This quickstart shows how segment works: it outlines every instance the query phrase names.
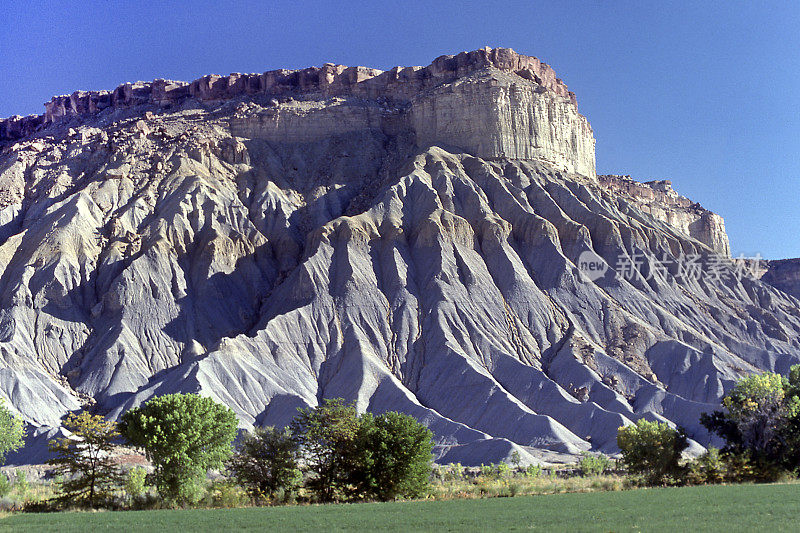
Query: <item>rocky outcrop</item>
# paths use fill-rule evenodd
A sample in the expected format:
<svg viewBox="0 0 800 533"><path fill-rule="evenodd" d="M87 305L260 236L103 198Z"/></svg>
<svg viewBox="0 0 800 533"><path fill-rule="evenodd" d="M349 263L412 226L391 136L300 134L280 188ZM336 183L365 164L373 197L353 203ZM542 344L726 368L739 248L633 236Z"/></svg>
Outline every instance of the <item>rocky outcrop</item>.
<svg viewBox="0 0 800 533"><path fill-rule="evenodd" d="M671 180L661 180L641 182L633 180L630 176L610 175L599 175L598 179L601 186L611 191L620 198L624 198L645 212L705 244L720 254L729 257L730 251L728 238L722 217L704 208L700 204L678 194L672 187Z"/></svg>
<svg viewBox="0 0 800 533"><path fill-rule="evenodd" d="M786 293L800 299L800 258L790 259L762 261L763 274L761 280Z"/></svg>
<svg viewBox="0 0 800 533"><path fill-rule="evenodd" d="M47 129L49 125L73 118L140 107L174 108L188 103L239 99L256 100L267 105L257 111L253 126L237 120L236 131L259 129L262 137L289 134L291 139L325 135L325 127L346 128L352 131L386 127L414 135L419 146L444 144L483 158L503 158L547 161L567 171L594 177L594 139L588 121L577 112L576 99L550 67L536 58L518 54L511 49L485 49L437 58L429 67L397 67L389 71L329 64L301 70L280 70L257 74L232 74L228 76L206 76L190 83L162 80L124 84L112 91L78 91L70 95L54 97L46 106L44 116L16 117L0 122L0 142L11 142ZM347 115L335 117L330 113L326 99L334 99L338 109ZM320 114L313 114L315 108L324 110L323 131L314 132ZM345 118L345 124L336 123L339 118Z"/></svg>
<svg viewBox="0 0 800 533"><path fill-rule="evenodd" d="M326 66L331 91L320 91L320 74L280 73L269 94L252 93L251 81L213 79L168 90L191 95L166 105L149 99L78 114L65 113L27 138L6 143L0 153L0 394L31 426L31 447L44 442L67 412L84 408L113 417L157 394L198 391L231 406L243 427L286 424L300 407L317 405L323 398L342 397L369 411L401 410L418 418L434 431L438 461L471 464L503 460L515 451L535 462L534 448L572 454L587 449L614 452L617 427L644 417L679 424L700 444L710 439L697 421L741 375L762 370L785 371L800 360L800 311L797 300L754 278L732 276L732 265L722 265L715 275L688 276L673 264L679 256L697 256L702 268L721 247L719 240L692 230L691 205L652 184L635 193L594 178L591 133L566 90L541 63L507 51L485 50L441 58L425 69L397 69L383 73ZM609 270L589 280L580 265L588 252ZM614 272L621 256L645 259L632 272ZM131 86L130 102L141 95ZM196 98L195 90L215 98Z"/></svg>

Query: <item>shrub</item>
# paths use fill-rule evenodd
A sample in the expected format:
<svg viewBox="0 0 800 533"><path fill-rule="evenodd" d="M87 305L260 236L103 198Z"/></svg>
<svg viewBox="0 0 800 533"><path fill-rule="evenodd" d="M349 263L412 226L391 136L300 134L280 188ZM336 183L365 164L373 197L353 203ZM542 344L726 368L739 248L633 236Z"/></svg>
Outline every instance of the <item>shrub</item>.
<svg viewBox="0 0 800 533"><path fill-rule="evenodd" d="M529 477L541 477L543 470L541 465L531 464L526 468L525 475Z"/></svg>
<svg viewBox="0 0 800 533"><path fill-rule="evenodd" d="M146 486L146 481L147 471L142 467L134 467L127 472L124 487L127 494L132 498L136 498L141 496L144 494Z"/></svg>
<svg viewBox="0 0 800 533"><path fill-rule="evenodd" d="M674 430L667 423L652 422L641 419L631 426L623 426L618 429L617 443L622 452L625 463L630 473L643 476L644 480L649 484L663 484L680 477L682 471L679 463L682 451L688 447L688 441L683 429Z"/></svg>
<svg viewBox="0 0 800 533"><path fill-rule="evenodd" d="M4 463L8 453L20 449L24 443L24 434L25 434L23 422L20 418L14 416L4 404L4 400L0 397L0 466Z"/></svg>
<svg viewBox="0 0 800 533"><path fill-rule="evenodd" d="M506 478L511 476L511 470L507 463L501 462L496 465L495 475L499 478Z"/></svg>
<svg viewBox="0 0 800 533"><path fill-rule="evenodd" d="M248 491L253 498L275 497L279 490L282 498L287 498L297 489L302 479L298 466L299 447L290 430L278 430L272 427L265 428L257 428L252 432L245 435L227 464L227 468L237 482Z"/></svg>
<svg viewBox="0 0 800 533"><path fill-rule="evenodd" d="M320 501L372 499L387 500L403 497L416 497L424 495L427 491L432 472L432 433L412 417L396 412L387 412L376 417L368 413L359 417L353 404L345 404L342 399L329 399L314 409L301 409L291 425L293 435L300 446L302 462L308 475L306 485ZM446 474L442 467L434 471L443 478Z"/></svg>
<svg viewBox="0 0 800 533"><path fill-rule="evenodd" d="M583 476L597 476L602 474L612 466L611 460L603 454L592 454L588 452L583 452L578 463L578 469Z"/></svg>
<svg viewBox="0 0 800 533"><path fill-rule="evenodd" d="M432 465L432 433L415 419L410 416L396 412L387 412L375 417L367 413L361 417L357 441L360 457L356 463L355 480L356 497L387 501L400 497L411 498L424 496L428 491Z"/></svg>
<svg viewBox="0 0 800 533"><path fill-rule="evenodd" d="M14 488L20 495L24 496L28 491L30 487L27 478L26 472L19 469L15 471L15 477Z"/></svg>
<svg viewBox="0 0 800 533"><path fill-rule="evenodd" d="M306 485L320 501L328 502L347 497L346 490L351 484L353 472L358 458L357 439L359 428L359 420L354 404L345 404L342 399L326 399L323 404L315 408L301 409L291 424L291 429L300 446L305 469L310 475Z"/></svg>
<svg viewBox="0 0 800 533"><path fill-rule="evenodd" d="M229 482L220 481L212 483L208 488L206 495L202 502L206 507L225 508L238 508L248 506L251 501L248 493L244 488Z"/></svg>
<svg viewBox="0 0 800 533"><path fill-rule="evenodd" d="M7 496L10 492L12 488L12 485L8 477L4 474L0 473L0 498Z"/></svg>
<svg viewBox="0 0 800 533"><path fill-rule="evenodd" d="M170 501L183 502L195 502L202 496L205 486L205 477L209 469L221 467L232 453L232 442L236 434L237 418L231 409L216 402L212 399L194 394L172 394L151 399L142 407L132 409L124 414L120 423L121 432L133 445L143 449L155 468L153 479L160 495Z"/></svg>
<svg viewBox="0 0 800 533"><path fill-rule="evenodd" d="M456 463L450 463L447 467L446 473L444 479L446 481L457 481L463 479L464 475L464 468L460 462Z"/></svg>
<svg viewBox="0 0 800 533"><path fill-rule="evenodd" d="M119 436L115 422L106 420L101 416L83 412L79 414L70 413L65 419L62 425L73 434L68 437L52 439L49 443L49 450L56 456L47 463L55 466L54 474L67 478L59 484L60 502L92 507L96 507L108 499L120 478L116 464L112 461L109 455L114 446L112 440Z"/></svg>

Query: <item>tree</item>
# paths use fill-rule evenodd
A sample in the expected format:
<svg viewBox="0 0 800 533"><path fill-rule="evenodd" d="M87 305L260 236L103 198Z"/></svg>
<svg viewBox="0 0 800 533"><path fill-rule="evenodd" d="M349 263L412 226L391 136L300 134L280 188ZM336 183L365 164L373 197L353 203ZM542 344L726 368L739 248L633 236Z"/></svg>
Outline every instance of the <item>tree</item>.
<svg viewBox="0 0 800 533"><path fill-rule="evenodd" d="M649 484L661 484L667 482L670 477L675 478L679 477L682 472L679 463L682 451L688 447L688 440L683 429L672 429L667 423L652 422L641 419L635 424L618 428L617 443L622 452L624 461L630 473L642 475Z"/></svg>
<svg viewBox="0 0 800 533"><path fill-rule="evenodd" d="M354 404L345 404L342 399L326 399L323 404L314 408L300 409L291 425L291 429L301 450L305 470L310 474L307 485L321 501L332 501L345 497L359 458L357 443L360 422Z"/></svg>
<svg viewBox="0 0 800 533"><path fill-rule="evenodd" d="M53 439L49 443L49 450L56 456L48 462L56 467L53 474L64 476L65 481L60 482L61 501L76 504L80 506L96 507L111 496L112 490L121 479L116 464L111 460L110 453L114 448L113 440L119 436L116 422L106 420L101 416L82 412L78 414L70 413L63 422L63 426L72 433L71 436Z"/></svg>
<svg viewBox="0 0 800 533"><path fill-rule="evenodd" d="M154 466L154 483L162 497L174 501L195 501L199 496L199 490L209 469L221 467L223 463L232 454L232 442L236 435L238 420L233 411L209 398L193 394L172 394L151 399L144 406L132 409L123 415L120 425L121 433L135 446L142 448Z"/></svg>
<svg viewBox="0 0 800 533"><path fill-rule="evenodd" d="M796 365L791 368L788 378L772 372L749 376L739 381L722 400L723 410L701 415L701 423L710 431L726 439L725 453L744 456L755 467L757 475L774 476L782 468L795 469L800 462L800 366Z"/></svg>
<svg viewBox="0 0 800 533"><path fill-rule="evenodd" d="M228 469L239 484L247 488L253 498L274 497L280 490L287 494L295 490L299 484L301 477L298 465L299 450L297 441L288 429L280 430L270 427L257 428L252 432L245 435L227 464Z"/></svg>
<svg viewBox="0 0 800 533"><path fill-rule="evenodd" d="M410 416L396 412L388 412L375 417L369 414L363 415L360 420L358 441L361 457L356 463L354 492L357 496L385 501L403 497L421 497L427 492L432 468L432 433L415 419Z"/></svg>
<svg viewBox="0 0 800 533"><path fill-rule="evenodd" d="M24 435L25 433L23 421L19 418L14 416L4 404L4 400L0 397L0 466L4 463L8 453L18 450L24 445Z"/></svg>

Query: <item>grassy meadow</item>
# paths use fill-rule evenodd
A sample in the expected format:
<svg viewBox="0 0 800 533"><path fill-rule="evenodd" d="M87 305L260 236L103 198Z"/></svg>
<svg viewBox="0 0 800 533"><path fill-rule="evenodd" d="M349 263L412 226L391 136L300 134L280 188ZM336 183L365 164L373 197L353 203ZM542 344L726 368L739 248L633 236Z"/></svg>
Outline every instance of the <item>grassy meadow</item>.
<svg viewBox="0 0 800 533"><path fill-rule="evenodd" d="M122 531L139 530L217 531L246 530L293 531L478 531L525 531L705 531L736 530L797 531L800 526L800 484L772 484L768 485L725 485L560 494L495 498L333 505L314 505L259 508L57 513L31 514L8 514L0 518L0 530L78 532L101 529Z"/></svg>

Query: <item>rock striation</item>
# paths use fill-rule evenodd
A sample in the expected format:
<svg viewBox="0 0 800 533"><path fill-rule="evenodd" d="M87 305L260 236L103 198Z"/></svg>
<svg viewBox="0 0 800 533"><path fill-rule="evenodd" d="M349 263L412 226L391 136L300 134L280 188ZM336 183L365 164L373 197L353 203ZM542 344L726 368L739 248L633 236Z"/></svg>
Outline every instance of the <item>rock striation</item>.
<svg viewBox="0 0 800 533"><path fill-rule="evenodd" d="M437 461L469 464L505 460L516 450L527 463L549 452L616 451L616 428L643 417L683 425L698 445L710 441L698 421L742 375L763 370L785 371L800 360L800 307L796 299L755 278L733 276L733 265L723 264L716 275L687 276L676 261L690 254L705 265L728 246L721 221L662 185L595 176L592 130L577 110L574 97L545 64L507 49L487 49L438 58L429 66L378 70L330 65L313 69L131 85L127 89L57 98L33 128L18 119L4 120L0 160L0 393L31 426L29 446L12 460L32 461L68 411L87 409L113 417L157 394L198 391L234 408L243 427L288 424L298 407L317 405L323 398L342 397L369 411L401 410L418 418L435 432ZM609 267L605 276L589 279L580 267L587 252ZM614 275L620 257L645 258L636 271Z"/></svg>

